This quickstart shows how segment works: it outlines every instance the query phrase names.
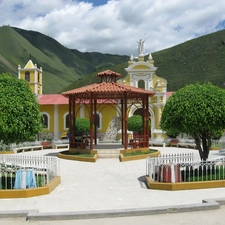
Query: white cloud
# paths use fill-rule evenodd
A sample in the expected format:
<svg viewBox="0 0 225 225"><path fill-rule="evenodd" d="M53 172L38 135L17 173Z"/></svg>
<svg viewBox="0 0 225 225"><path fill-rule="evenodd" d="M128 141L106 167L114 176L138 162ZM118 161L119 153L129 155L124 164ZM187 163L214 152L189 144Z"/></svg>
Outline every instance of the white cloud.
<svg viewBox="0 0 225 225"><path fill-rule="evenodd" d="M3 0L0 3L0 21L4 24L22 28L28 30L34 30L50 36L54 38L67 47L84 51L95 51L105 53L125 54L129 55L132 53L137 56L137 45L136 41L141 38L145 40L145 45L146 52L153 52L170 47L196 37L202 35L214 32L218 29L224 28L225 14L225 2L221 0L214 1L210 0L199 1L193 0L160 0L154 1L138 0L112 0L103 6L94 7L92 3L74 1L72 0L50 0L46 1L40 0L17 0L13 1ZM218 24L223 25L218 28Z"/></svg>

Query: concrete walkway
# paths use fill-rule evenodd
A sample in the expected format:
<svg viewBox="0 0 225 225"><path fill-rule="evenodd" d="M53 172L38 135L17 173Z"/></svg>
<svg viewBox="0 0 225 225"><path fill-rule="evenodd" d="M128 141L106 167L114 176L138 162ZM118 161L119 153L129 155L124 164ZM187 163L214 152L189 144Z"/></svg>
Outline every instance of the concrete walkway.
<svg viewBox="0 0 225 225"><path fill-rule="evenodd" d="M54 215L60 213L65 214L69 212L80 213L94 211L105 211L112 212L116 210L129 210L133 211L148 208L157 207L170 208L175 206L179 208L180 205L201 204L203 199L224 199L225 195L225 188L195 190L173 191L160 191L147 189L144 182L144 177L146 174L146 160L140 160L121 163L118 158L111 158L109 159L98 159L96 163L89 163L60 159L60 169L61 183L51 194L42 196L23 199L0 199L0 214L6 212L13 212L24 210L38 210L39 214ZM158 147L162 154L174 153L193 152L198 159L198 151L193 149ZM48 155L55 155L64 149L46 149L48 150L20 153L18 154ZM211 151L210 159L224 156L215 151Z"/></svg>

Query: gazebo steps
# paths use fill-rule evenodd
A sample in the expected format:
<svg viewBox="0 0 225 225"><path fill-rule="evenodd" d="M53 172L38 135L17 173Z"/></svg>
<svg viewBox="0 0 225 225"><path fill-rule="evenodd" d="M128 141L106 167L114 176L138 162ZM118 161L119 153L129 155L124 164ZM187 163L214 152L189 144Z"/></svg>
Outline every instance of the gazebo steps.
<svg viewBox="0 0 225 225"><path fill-rule="evenodd" d="M98 150L97 153L98 158L119 158L120 151L119 150L111 149L100 149L102 150Z"/></svg>

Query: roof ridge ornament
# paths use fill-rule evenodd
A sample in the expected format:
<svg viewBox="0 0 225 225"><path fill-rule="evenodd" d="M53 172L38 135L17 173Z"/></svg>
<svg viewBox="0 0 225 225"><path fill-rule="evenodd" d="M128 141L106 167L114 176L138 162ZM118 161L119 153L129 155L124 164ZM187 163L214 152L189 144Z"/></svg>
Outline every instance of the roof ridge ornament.
<svg viewBox="0 0 225 225"><path fill-rule="evenodd" d="M133 61L134 59L133 54L131 52L130 61Z"/></svg>
<svg viewBox="0 0 225 225"><path fill-rule="evenodd" d="M95 76L101 77L101 83L103 82L110 83L115 82L116 84L116 81L117 77L121 76L121 74L110 70L105 70L105 71L97 73L97 75Z"/></svg>
<svg viewBox="0 0 225 225"><path fill-rule="evenodd" d="M149 58L149 61L153 60L152 54L150 52L149 56L148 60Z"/></svg>

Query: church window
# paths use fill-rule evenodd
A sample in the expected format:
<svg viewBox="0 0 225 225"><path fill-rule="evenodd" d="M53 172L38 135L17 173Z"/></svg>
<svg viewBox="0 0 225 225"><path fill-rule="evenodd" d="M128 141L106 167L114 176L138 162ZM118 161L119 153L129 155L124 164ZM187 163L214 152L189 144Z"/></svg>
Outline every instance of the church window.
<svg viewBox="0 0 225 225"><path fill-rule="evenodd" d="M70 129L69 128L69 113L67 113L69 112L65 113L63 117L64 119L64 130Z"/></svg>
<svg viewBox="0 0 225 225"><path fill-rule="evenodd" d="M43 117L43 121L42 121L44 128L45 129L49 130L50 128L50 117L48 113L44 112L42 113Z"/></svg>
<svg viewBox="0 0 225 225"><path fill-rule="evenodd" d="M30 82L30 73L31 72L27 71L25 73L25 80L29 82Z"/></svg>

